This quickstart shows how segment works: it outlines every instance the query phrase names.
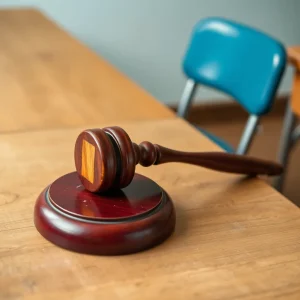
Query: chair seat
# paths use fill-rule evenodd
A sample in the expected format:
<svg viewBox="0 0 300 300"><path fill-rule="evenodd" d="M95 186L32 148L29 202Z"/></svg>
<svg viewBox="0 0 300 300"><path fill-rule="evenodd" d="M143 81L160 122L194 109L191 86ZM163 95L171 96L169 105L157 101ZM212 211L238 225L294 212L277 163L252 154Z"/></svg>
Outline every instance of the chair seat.
<svg viewBox="0 0 300 300"><path fill-rule="evenodd" d="M198 130L207 137L219 146L224 150L229 153L235 153L235 149L229 144L225 141L219 137L213 134L198 126L196 126L197 130Z"/></svg>

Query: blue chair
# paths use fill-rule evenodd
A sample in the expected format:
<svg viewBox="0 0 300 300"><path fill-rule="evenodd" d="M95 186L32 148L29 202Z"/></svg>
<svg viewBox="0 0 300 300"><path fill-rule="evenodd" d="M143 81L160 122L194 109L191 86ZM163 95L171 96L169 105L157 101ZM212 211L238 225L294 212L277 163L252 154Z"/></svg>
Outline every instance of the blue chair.
<svg viewBox="0 0 300 300"><path fill-rule="evenodd" d="M213 88L221 91L232 97L249 113L249 117L238 147L236 151L224 141L218 137L200 128L197 128L204 134L226 151L241 154L245 154L249 147L253 138L260 117L269 112L272 106L275 94L286 66L286 52L284 47L280 42L269 36L257 30L227 19L214 17L205 19L198 22L194 28L183 62L183 70L188 79L185 86L178 108L178 116L186 118L188 110L199 84Z"/></svg>

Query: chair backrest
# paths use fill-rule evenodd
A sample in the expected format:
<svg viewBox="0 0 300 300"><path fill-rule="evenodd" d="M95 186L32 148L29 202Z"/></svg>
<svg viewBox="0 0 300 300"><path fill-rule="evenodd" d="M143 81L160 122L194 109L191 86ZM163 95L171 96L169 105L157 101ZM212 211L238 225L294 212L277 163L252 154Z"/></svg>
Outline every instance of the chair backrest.
<svg viewBox="0 0 300 300"><path fill-rule="evenodd" d="M214 18L203 19L195 25L183 62L183 69L187 77L198 83L220 90L230 95L237 101L251 114L259 116L266 113L270 110L277 89L286 65L286 52L284 46L277 40L257 30L235 22L222 18Z"/></svg>

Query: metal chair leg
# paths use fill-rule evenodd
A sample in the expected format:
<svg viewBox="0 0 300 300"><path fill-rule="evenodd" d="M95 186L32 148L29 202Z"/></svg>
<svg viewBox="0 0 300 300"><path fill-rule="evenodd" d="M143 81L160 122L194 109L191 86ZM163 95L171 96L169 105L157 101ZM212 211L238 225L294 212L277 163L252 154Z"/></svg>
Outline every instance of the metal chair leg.
<svg viewBox="0 0 300 300"><path fill-rule="evenodd" d="M186 83L180 102L179 102L177 114L179 117L186 118L187 116L188 110L194 95L196 91L197 84L193 80L189 79Z"/></svg>
<svg viewBox="0 0 300 300"><path fill-rule="evenodd" d="M251 144L259 119L259 117L255 115L250 115L247 122L242 136L238 147L236 153L237 154L243 155L246 154Z"/></svg>
<svg viewBox="0 0 300 300"><path fill-rule="evenodd" d="M274 181L274 186L277 190L281 192L283 187L284 180L286 173L286 171L288 160L290 150L293 143L292 134L293 136L293 130L295 123L296 119L294 114L291 109L290 105L288 104L285 115L284 120L283 128L281 137L280 142L278 158L278 161L282 164L284 168L284 172L281 176L277 177Z"/></svg>
<svg viewBox="0 0 300 300"><path fill-rule="evenodd" d="M299 125L292 131L291 138L291 146L292 148L295 144L300 138L300 125ZM296 117L295 118L296 120Z"/></svg>

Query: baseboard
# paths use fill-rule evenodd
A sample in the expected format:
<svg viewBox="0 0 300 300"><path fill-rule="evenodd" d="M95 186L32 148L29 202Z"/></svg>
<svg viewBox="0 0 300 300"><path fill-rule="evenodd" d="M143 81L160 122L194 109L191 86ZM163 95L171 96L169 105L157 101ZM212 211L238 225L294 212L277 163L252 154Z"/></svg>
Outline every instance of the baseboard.
<svg viewBox="0 0 300 300"><path fill-rule="evenodd" d="M229 102L211 101L211 103L201 103L192 105L189 112L188 116L188 120L192 123L200 123L202 124L207 123L226 122L234 120L245 120L249 114L236 102ZM274 116L283 115L289 95L287 94L277 95L273 107L268 116ZM170 106L171 109L176 112L177 107L173 106Z"/></svg>

